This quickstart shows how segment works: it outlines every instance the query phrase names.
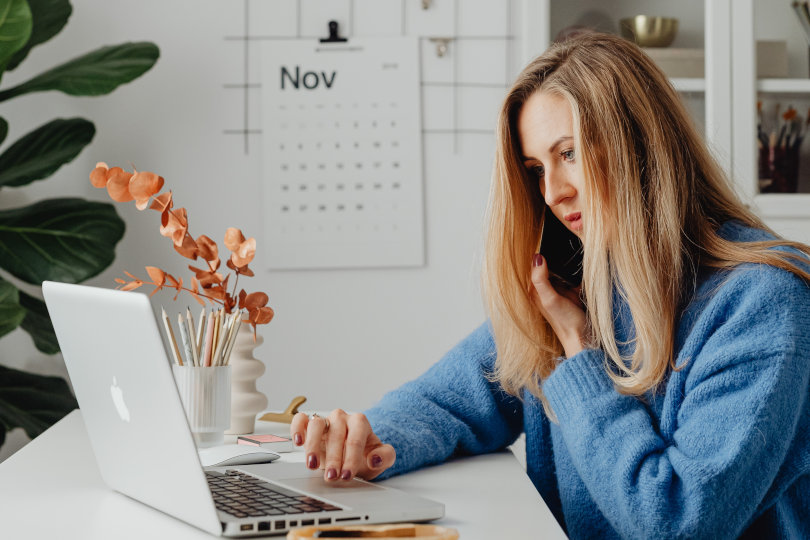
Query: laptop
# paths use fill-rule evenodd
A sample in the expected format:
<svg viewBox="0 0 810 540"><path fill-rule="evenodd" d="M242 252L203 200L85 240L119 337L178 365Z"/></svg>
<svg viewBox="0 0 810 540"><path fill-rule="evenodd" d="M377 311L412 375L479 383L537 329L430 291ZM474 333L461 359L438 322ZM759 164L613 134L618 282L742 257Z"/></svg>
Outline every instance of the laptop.
<svg viewBox="0 0 810 540"><path fill-rule="evenodd" d="M145 294L45 281L43 285L44 297L84 420L96 461L105 483L114 490L217 536L243 536L281 534L296 526L422 521L437 519L444 515L444 504L357 479L326 484L322 471L310 471L301 463L275 463L229 467L203 468L186 418L152 306Z"/></svg>

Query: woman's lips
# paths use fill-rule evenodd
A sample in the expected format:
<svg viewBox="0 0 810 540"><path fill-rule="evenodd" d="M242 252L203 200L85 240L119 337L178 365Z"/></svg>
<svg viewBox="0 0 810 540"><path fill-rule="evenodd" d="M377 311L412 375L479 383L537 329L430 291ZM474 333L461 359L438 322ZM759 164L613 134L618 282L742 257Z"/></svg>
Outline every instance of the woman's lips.
<svg viewBox="0 0 810 540"><path fill-rule="evenodd" d="M564 220L568 222L571 229L574 230L582 230L582 225L581 212L574 212L564 216Z"/></svg>

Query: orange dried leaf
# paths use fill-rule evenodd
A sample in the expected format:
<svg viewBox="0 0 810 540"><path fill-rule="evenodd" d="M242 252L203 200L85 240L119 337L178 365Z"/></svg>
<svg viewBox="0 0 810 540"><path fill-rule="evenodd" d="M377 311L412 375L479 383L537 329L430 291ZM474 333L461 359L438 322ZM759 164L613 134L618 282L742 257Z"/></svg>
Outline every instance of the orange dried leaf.
<svg viewBox="0 0 810 540"><path fill-rule="evenodd" d="M256 247L256 243L255 238L250 238L250 239L243 241L231 255L231 259L237 267L243 267L250 263L254 258Z"/></svg>
<svg viewBox="0 0 810 540"><path fill-rule="evenodd" d="M140 281L136 280L128 283L121 287L120 290L125 291L130 291L136 289L144 284Z"/></svg>
<svg viewBox="0 0 810 540"><path fill-rule="evenodd" d="M241 243L245 241L245 239L240 229L234 228L228 228L225 235L224 240L225 246L231 251L236 251L239 247Z"/></svg>
<svg viewBox="0 0 810 540"><path fill-rule="evenodd" d="M197 245L199 249L199 256L205 260L210 262L211 261L218 260L218 245L209 237L201 234L197 239Z"/></svg>
<svg viewBox="0 0 810 540"><path fill-rule="evenodd" d="M187 258L192 260L196 260L198 251L196 244L190 235L186 234L183 238L181 245L174 244L174 248L178 253Z"/></svg>
<svg viewBox="0 0 810 540"><path fill-rule="evenodd" d="M182 279L179 280L170 274L167 274L166 277L168 282L168 286L176 288L182 284Z"/></svg>
<svg viewBox="0 0 810 540"><path fill-rule="evenodd" d="M172 194L171 190L155 197L152 201L150 208L161 212L162 213L168 212L173 206Z"/></svg>
<svg viewBox="0 0 810 540"><path fill-rule="evenodd" d="M203 270L189 265L188 268L195 273L196 278L198 279L201 286L206 289L212 286L223 282L223 277L221 274L207 270Z"/></svg>
<svg viewBox="0 0 810 540"><path fill-rule="evenodd" d="M89 177L92 185L97 188L102 188L106 187L108 179L108 175L109 169L106 163L100 162L96 164L96 168L91 172Z"/></svg>
<svg viewBox="0 0 810 540"><path fill-rule="evenodd" d="M161 269L153 266L144 267L155 285L161 286L165 283L166 279L167 273Z"/></svg>
<svg viewBox="0 0 810 540"><path fill-rule="evenodd" d="M242 267L237 270L237 273L248 277L253 277L255 274L247 265Z"/></svg>
<svg viewBox="0 0 810 540"><path fill-rule="evenodd" d="M269 299L268 295L262 292L255 292L246 296L243 303L244 307L251 310L265 306L268 303Z"/></svg>
<svg viewBox="0 0 810 540"><path fill-rule="evenodd" d="M147 206L151 197L159 192L162 188L164 183L164 179L154 173L148 172L136 172L131 178L129 184L129 190L136 202L136 207L140 210L144 210Z"/></svg>
<svg viewBox="0 0 810 540"><path fill-rule="evenodd" d="M134 280L139 280L135 276L127 271L124 271L124 272L126 275Z"/></svg>
<svg viewBox="0 0 810 540"><path fill-rule="evenodd" d="M108 180L106 186L110 197L117 202L125 202L133 200L133 196L129 193L129 181L132 175L118 167L115 167L109 171Z"/></svg>
<svg viewBox="0 0 810 540"><path fill-rule="evenodd" d="M258 312L255 319L255 324L266 324L270 322L274 316L274 310L269 307L262 307L255 310Z"/></svg>
<svg viewBox="0 0 810 540"><path fill-rule="evenodd" d="M215 285L207 289L207 295L221 301L226 297L227 291L220 285Z"/></svg>
<svg viewBox="0 0 810 540"><path fill-rule="evenodd" d="M167 223L163 224L160 229L160 234L164 236L169 237L174 241L175 245L182 245L184 237L187 231L187 214L185 208L178 208L178 209L167 212Z"/></svg>

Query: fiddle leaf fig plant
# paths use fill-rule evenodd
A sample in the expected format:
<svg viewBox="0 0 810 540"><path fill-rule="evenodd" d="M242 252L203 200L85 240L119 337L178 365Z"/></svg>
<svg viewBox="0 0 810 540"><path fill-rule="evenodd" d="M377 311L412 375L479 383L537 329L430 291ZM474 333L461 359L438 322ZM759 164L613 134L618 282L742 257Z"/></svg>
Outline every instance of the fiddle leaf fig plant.
<svg viewBox="0 0 810 540"><path fill-rule="evenodd" d="M36 296L24 291L21 287L37 290L43 280L79 283L99 274L114 261L116 245L124 233L124 223L111 204L70 197L45 199L22 207L0 210L0 338L18 328L28 333L39 351L52 355L60 351L44 302ZM2 88L3 74L21 65L33 47L43 44L59 33L67 23L73 9L69 0L0 0L0 114L6 101L19 96L36 92L57 91L74 96L97 96L107 94L142 75L154 65L159 56L159 48L152 43L141 42L104 46L65 62L11 87ZM94 139L95 127L91 121L81 118L58 118L34 128L19 126L25 134L6 145L10 124L0 115L0 199L4 190L19 188L50 177L63 165L73 160ZM0 364L0 447L4 443L7 431L21 426L32 439L78 406L64 378L27 373Z"/></svg>

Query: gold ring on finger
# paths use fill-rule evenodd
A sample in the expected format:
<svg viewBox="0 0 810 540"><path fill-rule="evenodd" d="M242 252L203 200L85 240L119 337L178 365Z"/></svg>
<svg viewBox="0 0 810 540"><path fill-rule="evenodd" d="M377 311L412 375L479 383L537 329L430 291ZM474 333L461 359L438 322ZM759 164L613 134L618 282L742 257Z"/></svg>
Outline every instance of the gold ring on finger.
<svg viewBox="0 0 810 540"><path fill-rule="evenodd" d="M314 413L310 415L310 420L317 418L319 418L323 420L325 424L324 428L324 432L328 431L330 426L330 423L328 418L321 417L321 416L316 413Z"/></svg>

